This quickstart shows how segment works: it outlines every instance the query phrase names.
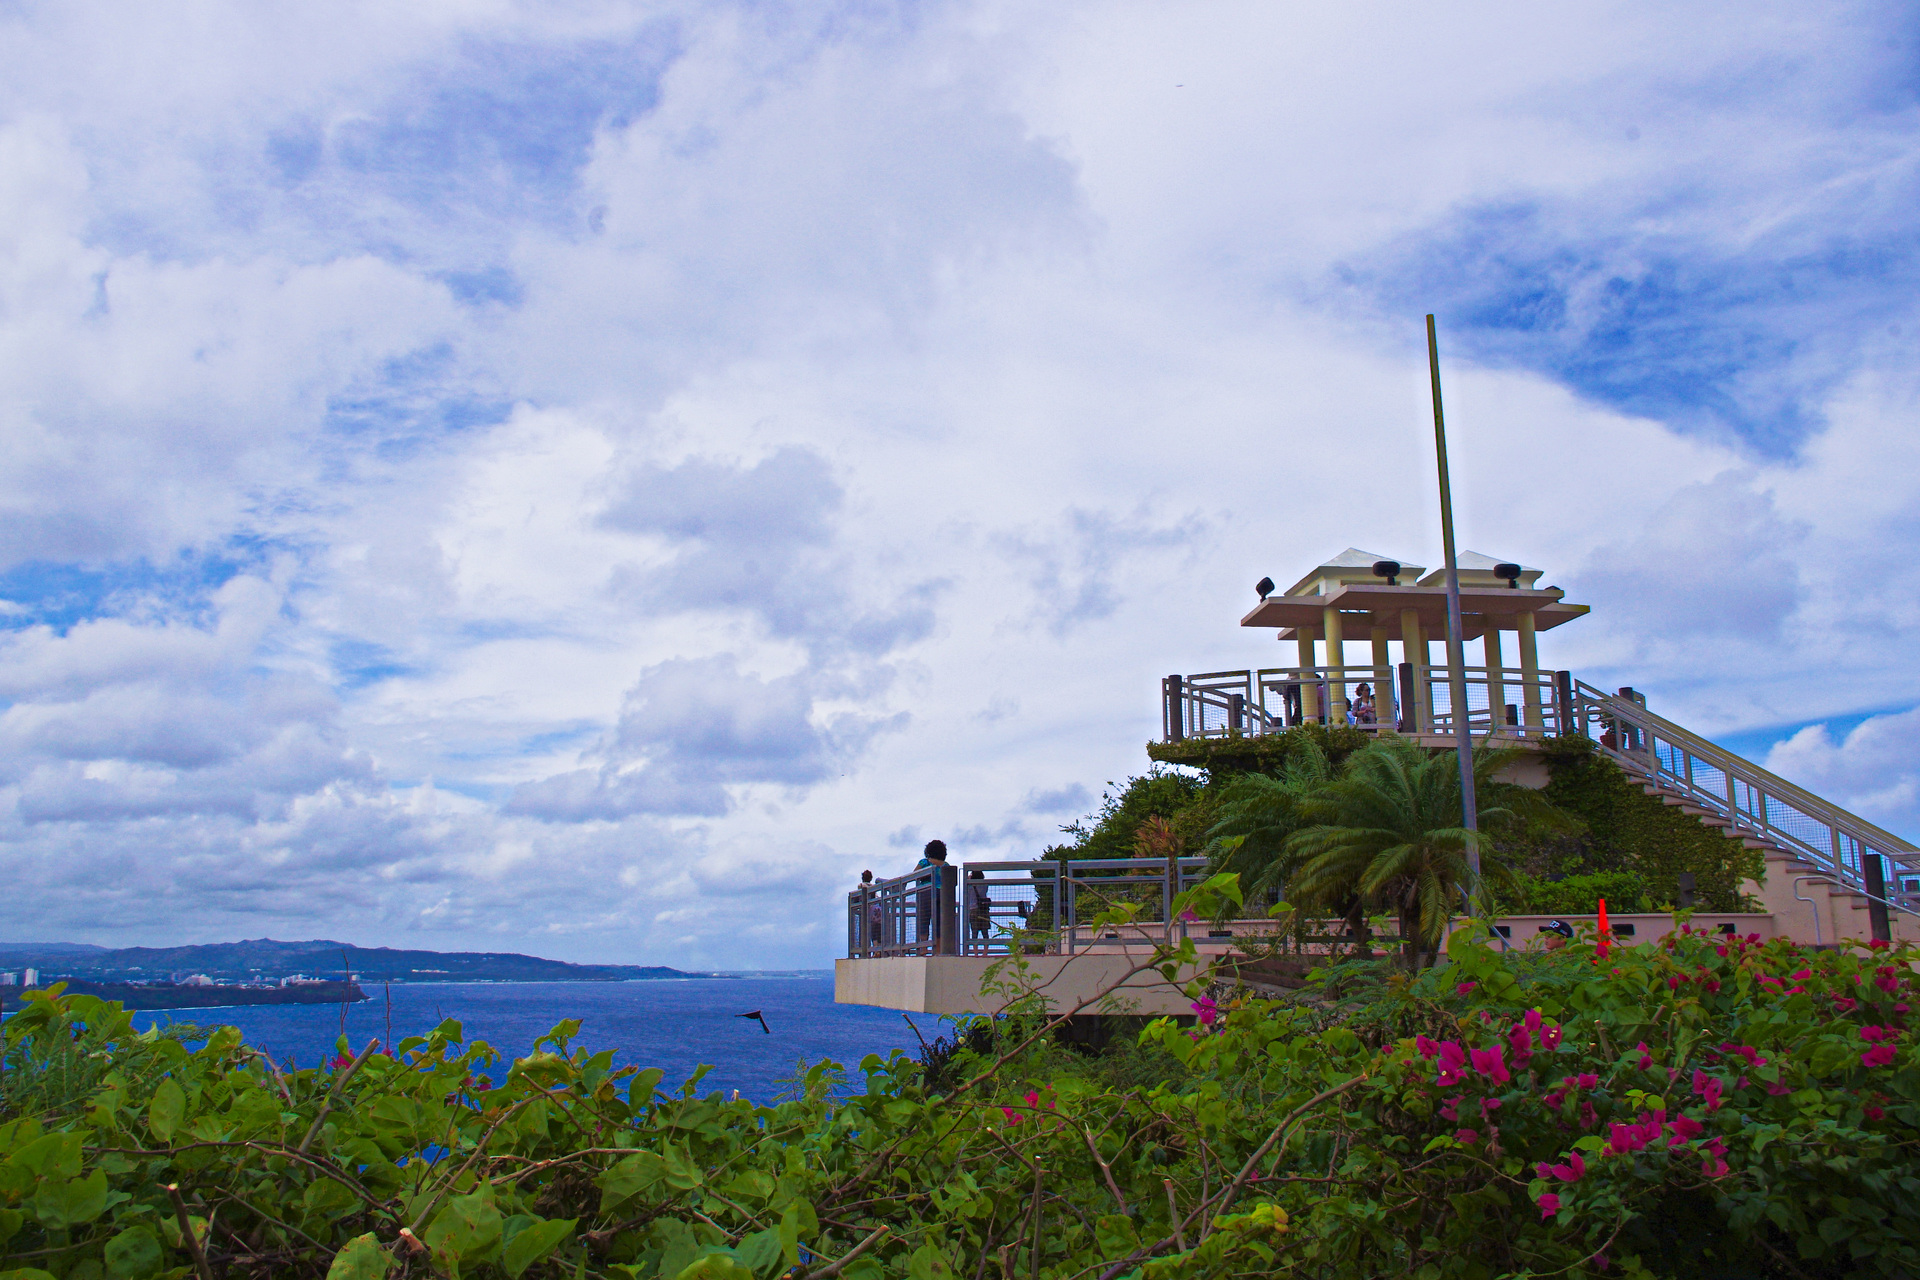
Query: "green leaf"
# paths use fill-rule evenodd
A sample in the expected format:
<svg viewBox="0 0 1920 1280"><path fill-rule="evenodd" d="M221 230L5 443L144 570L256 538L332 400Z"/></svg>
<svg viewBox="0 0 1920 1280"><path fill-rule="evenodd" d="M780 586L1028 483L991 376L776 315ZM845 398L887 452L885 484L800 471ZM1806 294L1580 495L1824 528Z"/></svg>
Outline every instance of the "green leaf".
<svg viewBox="0 0 1920 1280"><path fill-rule="evenodd" d="M509 1276L517 1278L531 1265L552 1253L573 1231L577 1220L569 1219L541 1220L536 1219L506 1240L503 1252L503 1264Z"/></svg>
<svg viewBox="0 0 1920 1280"><path fill-rule="evenodd" d="M436 1215L422 1239L436 1254L444 1251L462 1259L482 1256L499 1243L503 1216L492 1202L491 1195L484 1192L450 1198Z"/></svg>
<svg viewBox="0 0 1920 1280"><path fill-rule="evenodd" d="M4 1244L19 1232L24 1223L24 1216L20 1211L12 1209L0 1209L0 1246Z"/></svg>
<svg viewBox="0 0 1920 1280"><path fill-rule="evenodd" d="M55 1133L44 1135L23 1146L9 1158L8 1165L27 1169L34 1174L44 1177L74 1178L79 1175L82 1164L82 1136L77 1133Z"/></svg>
<svg viewBox="0 0 1920 1280"><path fill-rule="evenodd" d="M382 1280L392 1265L392 1257L379 1243L374 1233L367 1233L353 1239L336 1254L327 1273L327 1280Z"/></svg>
<svg viewBox="0 0 1920 1280"><path fill-rule="evenodd" d="M756 1280L754 1274L733 1257L726 1254L710 1253L696 1259L675 1276L673 1280Z"/></svg>
<svg viewBox="0 0 1920 1280"><path fill-rule="evenodd" d="M1138 1248L1139 1242L1136 1230L1130 1219L1117 1215L1106 1215L1097 1219L1095 1231L1097 1241L1104 1256L1115 1258L1127 1256Z"/></svg>
<svg viewBox="0 0 1920 1280"><path fill-rule="evenodd" d="M301 1198L304 1207L310 1212L320 1214L328 1218L336 1218L358 1207L360 1202L353 1192L343 1185L328 1178L318 1178L307 1186Z"/></svg>
<svg viewBox="0 0 1920 1280"><path fill-rule="evenodd" d="M620 1160L597 1179L603 1193L600 1209L604 1212L637 1196L666 1176L666 1162L653 1151L641 1151Z"/></svg>
<svg viewBox="0 0 1920 1280"><path fill-rule="evenodd" d="M105 1211L109 1186L104 1171L97 1169L85 1179L44 1181L34 1199L34 1214L46 1230L62 1230L91 1221Z"/></svg>
<svg viewBox="0 0 1920 1280"><path fill-rule="evenodd" d="M57 1280L49 1272L35 1268L22 1268L0 1272L0 1280Z"/></svg>
<svg viewBox="0 0 1920 1280"><path fill-rule="evenodd" d="M151 1130L160 1141L169 1143L180 1127L185 1116L186 1100L184 1092L176 1082L170 1078L163 1081L155 1091L148 1108L148 1119Z"/></svg>
<svg viewBox="0 0 1920 1280"><path fill-rule="evenodd" d="M780 1268L783 1256L783 1245L780 1233L776 1228L752 1233L742 1239L735 1252L741 1263L756 1273L772 1275Z"/></svg>
<svg viewBox="0 0 1920 1280"><path fill-rule="evenodd" d="M778 1228L782 1251L790 1265L798 1266L799 1262L798 1245L802 1239L810 1240L817 1236L819 1229L817 1217L811 1204L804 1200L797 1200L788 1205L783 1212Z"/></svg>
<svg viewBox="0 0 1920 1280"><path fill-rule="evenodd" d="M150 1229L144 1226L135 1226L122 1231L105 1245L104 1260L110 1274L123 1280L142 1280L160 1270L165 1258L160 1245Z"/></svg>

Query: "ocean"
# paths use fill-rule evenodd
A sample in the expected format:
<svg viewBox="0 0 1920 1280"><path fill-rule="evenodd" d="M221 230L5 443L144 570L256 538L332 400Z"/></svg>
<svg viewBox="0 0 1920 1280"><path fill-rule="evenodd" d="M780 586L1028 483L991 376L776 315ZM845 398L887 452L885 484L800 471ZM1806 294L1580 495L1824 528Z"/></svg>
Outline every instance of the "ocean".
<svg viewBox="0 0 1920 1280"><path fill-rule="evenodd" d="M444 1018L459 1020L467 1041L484 1040L508 1059L530 1053L535 1039L567 1017L582 1023L573 1045L594 1051L613 1050L618 1064L662 1069L662 1090L675 1090L700 1064L712 1065L698 1092L737 1090L755 1102L770 1103L786 1090L802 1065L830 1059L847 1068L855 1089L861 1088L857 1067L862 1056L902 1049L917 1055L919 1042L899 1011L834 1003L832 975L755 977L602 983L400 984L391 987L393 1040L424 1034ZM136 1026L185 1021L202 1026L232 1025L282 1065L313 1066L333 1056L340 1031L340 1005L275 1005L136 1013ZM356 1052L372 1037L387 1041L387 1009L382 988L368 987L372 1000L346 1006L347 1037ZM929 1015L913 1019L928 1041L950 1028ZM768 1028L737 1014L760 1010Z"/></svg>

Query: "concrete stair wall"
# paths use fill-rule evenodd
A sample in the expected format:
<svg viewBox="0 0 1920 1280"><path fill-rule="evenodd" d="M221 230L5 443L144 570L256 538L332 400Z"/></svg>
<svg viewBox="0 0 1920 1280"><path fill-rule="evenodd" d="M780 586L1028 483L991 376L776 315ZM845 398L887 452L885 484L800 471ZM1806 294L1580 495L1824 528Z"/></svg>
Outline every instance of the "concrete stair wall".
<svg viewBox="0 0 1920 1280"><path fill-rule="evenodd" d="M1651 777L1647 771L1629 760L1617 761L1628 775L1641 784L1643 792L1721 832L1762 853L1765 863L1765 881L1747 881L1743 889L1760 900L1773 916L1780 933L1804 944L1832 944L1847 939L1865 940L1872 936L1868 896L1826 879L1800 879L1822 875L1822 869L1758 830L1741 826L1724 815L1697 805L1686 792ZM1889 923L1894 939L1920 943L1920 918L1889 907Z"/></svg>

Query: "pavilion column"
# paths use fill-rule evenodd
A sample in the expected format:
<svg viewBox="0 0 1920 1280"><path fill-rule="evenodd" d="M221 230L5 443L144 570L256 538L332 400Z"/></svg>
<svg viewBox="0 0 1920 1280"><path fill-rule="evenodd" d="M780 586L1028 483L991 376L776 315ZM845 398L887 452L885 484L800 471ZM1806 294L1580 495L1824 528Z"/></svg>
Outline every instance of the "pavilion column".
<svg viewBox="0 0 1920 1280"><path fill-rule="evenodd" d="M1428 732L1433 721L1430 694L1424 669L1429 657L1428 651L1418 612L1414 609L1402 609L1400 615L1402 651L1403 660L1413 665L1414 671L1413 706L1407 710L1414 733Z"/></svg>
<svg viewBox="0 0 1920 1280"><path fill-rule="evenodd" d="M1384 729L1395 726L1395 690L1389 644L1389 629L1382 625L1373 625L1370 630L1372 654L1375 673L1373 691L1376 723Z"/></svg>
<svg viewBox="0 0 1920 1280"><path fill-rule="evenodd" d="M1426 678L1424 669L1429 658L1417 610L1408 608L1400 611L1404 660L1414 666L1414 705L1409 712L1413 731L1417 733L1426 732L1432 721Z"/></svg>
<svg viewBox="0 0 1920 1280"><path fill-rule="evenodd" d="M1346 702L1346 683L1341 677L1345 665L1341 615L1336 607L1327 607L1323 609L1325 647L1329 671L1327 721L1330 725L1347 723Z"/></svg>
<svg viewBox="0 0 1920 1280"><path fill-rule="evenodd" d="M1495 616L1485 615L1484 647L1491 726L1490 732L1497 733L1505 726L1504 684L1502 678L1502 658L1500 632Z"/></svg>
<svg viewBox="0 0 1920 1280"><path fill-rule="evenodd" d="M1300 672L1300 695L1301 717L1304 724L1314 722L1320 714L1318 707L1318 682L1313 670L1316 666L1314 644L1316 636L1315 629L1308 627L1296 627L1295 631Z"/></svg>
<svg viewBox="0 0 1920 1280"><path fill-rule="evenodd" d="M1524 684L1522 720L1525 725L1532 730L1540 730L1544 728L1537 656L1535 614L1531 611L1519 613L1517 621L1519 660Z"/></svg>

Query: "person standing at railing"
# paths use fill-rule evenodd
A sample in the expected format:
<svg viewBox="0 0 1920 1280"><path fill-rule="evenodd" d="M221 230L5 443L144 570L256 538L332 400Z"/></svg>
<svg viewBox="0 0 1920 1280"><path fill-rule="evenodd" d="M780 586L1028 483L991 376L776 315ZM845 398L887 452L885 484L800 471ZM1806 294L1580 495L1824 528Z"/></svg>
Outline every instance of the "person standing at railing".
<svg viewBox="0 0 1920 1280"><path fill-rule="evenodd" d="M1356 686L1351 706L1350 718L1353 724L1376 724L1376 711L1370 685L1363 682Z"/></svg>
<svg viewBox="0 0 1920 1280"><path fill-rule="evenodd" d="M869 953L886 944L886 912L880 898L873 893L873 873L869 870L863 870L861 878L862 891L866 894L865 907L865 930L864 949Z"/></svg>
<svg viewBox="0 0 1920 1280"><path fill-rule="evenodd" d="M917 930L915 942L925 949L926 954L934 954L938 947L934 945L940 934L940 921L936 903L936 890L942 876L946 874L948 850L943 841L934 838L925 845L922 858L915 869L929 873L919 879L916 894L916 914Z"/></svg>
<svg viewBox="0 0 1920 1280"><path fill-rule="evenodd" d="M970 876L966 895L968 935L969 941L989 939L992 931L991 909L992 903L984 871L975 869Z"/></svg>

